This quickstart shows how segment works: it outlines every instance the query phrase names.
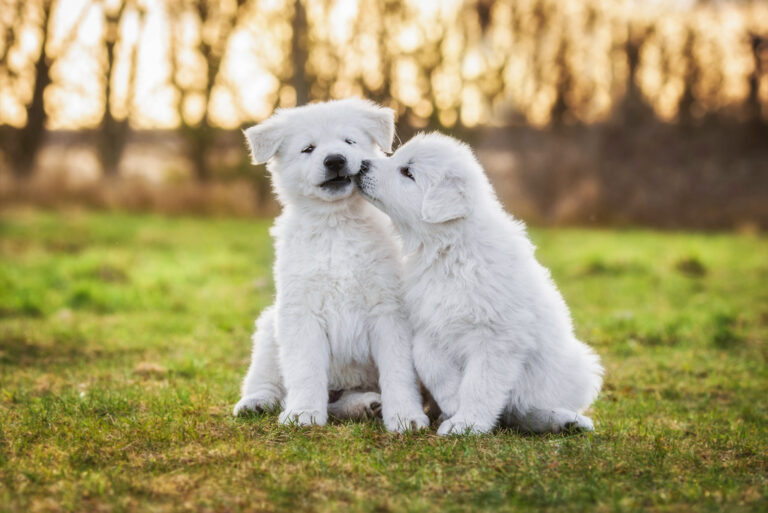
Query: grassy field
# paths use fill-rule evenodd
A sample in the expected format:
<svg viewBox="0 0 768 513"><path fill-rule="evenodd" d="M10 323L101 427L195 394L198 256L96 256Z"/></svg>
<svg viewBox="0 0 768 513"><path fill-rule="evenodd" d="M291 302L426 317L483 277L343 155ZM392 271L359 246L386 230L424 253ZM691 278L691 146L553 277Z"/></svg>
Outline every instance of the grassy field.
<svg viewBox="0 0 768 513"><path fill-rule="evenodd" d="M17 211L0 214L0 511L273 511L503 511L540 509L556 511L766 511L768 507L768 239L747 235L661 234L648 231L532 230L541 261L550 267L573 311L578 334L601 354L607 371L604 390L590 413L598 429L592 434L569 436L528 436L505 430L489 436L440 439L433 432L397 436L386 433L378 422L350 422L309 429L277 427L276 415L236 419L230 416L248 360L251 323L273 295L268 221L176 218L111 214L57 214Z"/></svg>

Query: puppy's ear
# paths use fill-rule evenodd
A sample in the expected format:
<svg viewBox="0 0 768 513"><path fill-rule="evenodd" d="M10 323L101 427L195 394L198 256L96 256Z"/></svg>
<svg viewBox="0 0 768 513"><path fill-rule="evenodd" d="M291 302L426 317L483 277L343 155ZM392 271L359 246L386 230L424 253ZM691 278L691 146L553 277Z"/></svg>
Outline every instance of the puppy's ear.
<svg viewBox="0 0 768 513"><path fill-rule="evenodd" d="M274 116L261 123L246 129L243 131L250 149L253 163L258 164L264 163L274 156L277 151L284 136L283 125L279 117Z"/></svg>
<svg viewBox="0 0 768 513"><path fill-rule="evenodd" d="M358 107L361 113L361 127L385 153L391 152L395 129L395 113L392 109L376 105L372 102L365 101L361 101Z"/></svg>
<svg viewBox="0 0 768 513"><path fill-rule="evenodd" d="M423 221L433 224L443 223L449 221L465 217L469 214L469 202L465 191L466 185L463 179L449 176L445 178L440 182L428 188L423 199L421 213Z"/></svg>

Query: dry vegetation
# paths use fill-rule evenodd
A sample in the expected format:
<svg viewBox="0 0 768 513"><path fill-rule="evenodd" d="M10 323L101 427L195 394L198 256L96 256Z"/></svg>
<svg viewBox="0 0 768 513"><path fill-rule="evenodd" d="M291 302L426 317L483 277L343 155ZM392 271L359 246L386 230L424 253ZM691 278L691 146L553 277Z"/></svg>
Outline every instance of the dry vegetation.
<svg viewBox="0 0 768 513"><path fill-rule="evenodd" d="M761 1L693 2L685 8L677 2L520 0L424 1L249 0L245 1L167 0L163 2L72 0L3 0L0 28L0 140L3 199L50 202L62 180L83 185L64 188L62 200L132 208L138 203L163 211L219 211L224 187L184 195L188 205L167 207L145 197L171 197L180 180L208 182L253 177L255 193L232 195L232 213L263 211L269 191L262 173L250 171L235 128L267 117L276 108L356 94L390 105L398 111L403 140L419 129L442 128L469 140L487 156L504 198L537 222L625 223L704 227L767 226L765 181L768 158L768 6ZM134 178L137 174L158 189L131 200L129 192L150 190L128 182L125 193L116 193L116 176ZM87 148L89 165L63 156L73 145ZM42 191L52 161L60 176ZM147 147L159 157L153 161L141 160ZM96 191L106 176L104 193Z"/></svg>

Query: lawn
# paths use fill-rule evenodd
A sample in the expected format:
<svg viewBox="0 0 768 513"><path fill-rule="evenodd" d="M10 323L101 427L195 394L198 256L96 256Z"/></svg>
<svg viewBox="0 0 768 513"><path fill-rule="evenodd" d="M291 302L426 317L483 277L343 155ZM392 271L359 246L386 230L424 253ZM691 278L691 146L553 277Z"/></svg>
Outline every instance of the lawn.
<svg viewBox="0 0 768 513"><path fill-rule="evenodd" d="M607 372L604 389L590 413L597 426L594 434L530 436L504 430L488 436L441 439L431 432L400 436L388 434L377 421L334 423L324 428L278 428L275 414L235 420L230 413L248 362L253 319L273 298L268 220L171 218L143 215L11 211L0 214L0 511L458 511L543 509L553 511L767 511L768 499L768 239L755 235L666 233L638 230L533 229L540 260L550 268L572 309L578 334L601 354Z"/></svg>

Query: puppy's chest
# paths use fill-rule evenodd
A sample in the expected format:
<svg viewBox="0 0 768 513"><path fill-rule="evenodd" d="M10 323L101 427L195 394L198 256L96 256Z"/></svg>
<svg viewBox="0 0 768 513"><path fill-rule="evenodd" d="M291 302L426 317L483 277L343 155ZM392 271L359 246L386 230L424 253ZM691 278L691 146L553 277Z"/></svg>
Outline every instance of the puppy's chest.
<svg viewBox="0 0 768 513"><path fill-rule="evenodd" d="M279 293L283 290L303 298L318 314L331 309L337 313L358 306L367 308L381 296L382 292L391 287L384 274L387 263L372 244L346 237L315 237L300 241L293 241L278 248L276 268L276 285Z"/></svg>
<svg viewBox="0 0 768 513"><path fill-rule="evenodd" d="M445 337L459 337L476 327L493 325L498 319L499 313L492 303L488 301L480 291L482 284L477 282L481 277L473 276L464 276L455 273L435 272L428 271L418 276L411 275L407 280L406 302L411 315L411 319L415 329L434 336Z"/></svg>

